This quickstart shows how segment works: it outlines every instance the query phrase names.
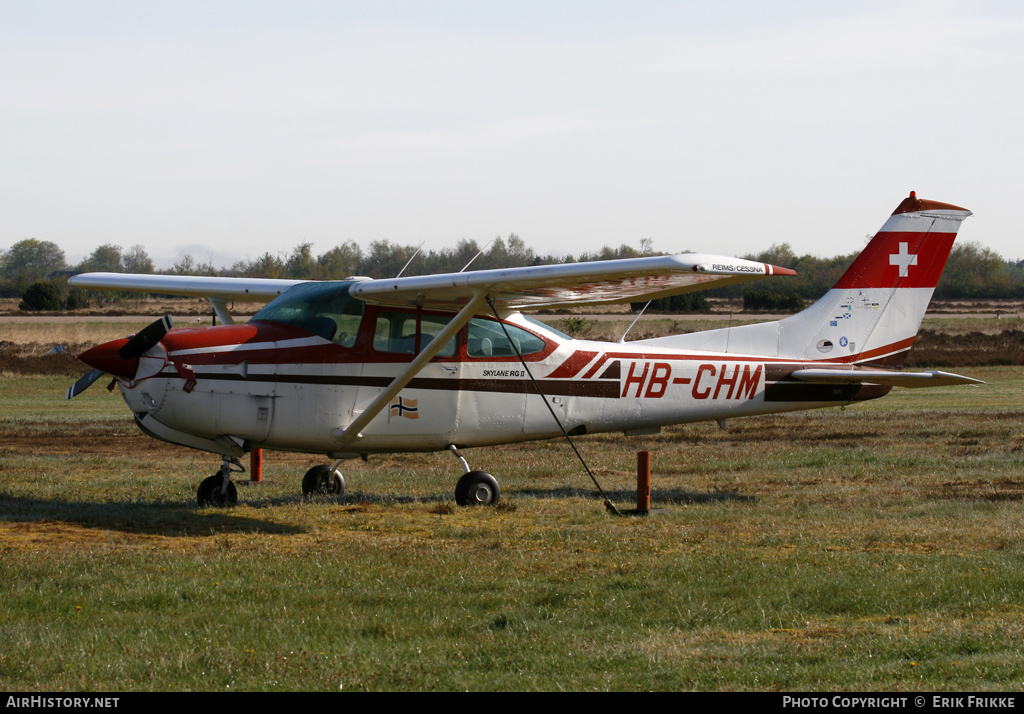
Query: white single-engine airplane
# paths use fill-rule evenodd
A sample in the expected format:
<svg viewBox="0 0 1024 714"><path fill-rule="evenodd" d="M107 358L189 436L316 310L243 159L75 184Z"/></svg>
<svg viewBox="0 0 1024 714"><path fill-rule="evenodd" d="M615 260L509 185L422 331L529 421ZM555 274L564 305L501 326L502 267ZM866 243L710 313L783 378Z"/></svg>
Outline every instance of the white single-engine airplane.
<svg viewBox="0 0 1024 714"><path fill-rule="evenodd" d="M795 272L759 262L711 255L691 254L375 280L363 278L318 282L286 280L93 273L74 276L69 283L80 288L134 290L208 298L223 325L172 330L169 315L131 337L98 345L79 356L93 369L67 391L69 400L105 373L112 375L142 432L159 439L221 456L221 469L198 486L199 504L229 505L238 499L230 474L241 469L236 459L255 447L323 454L334 463L311 468L303 478L303 492L343 493L342 460L375 453L451 450L465 470L454 491L459 505L496 503L500 488L491 474L471 470L459 449L596 432L655 433L666 425L843 405L884 396L893 386L914 387L981 383L975 379L936 371L902 372L903 366L962 221L972 213L956 206L917 198L912 191L831 290L806 310L778 321L651 339L612 343L572 339L519 312L523 308L633 302ZM235 325L225 305L228 300L271 301L247 322Z"/></svg>

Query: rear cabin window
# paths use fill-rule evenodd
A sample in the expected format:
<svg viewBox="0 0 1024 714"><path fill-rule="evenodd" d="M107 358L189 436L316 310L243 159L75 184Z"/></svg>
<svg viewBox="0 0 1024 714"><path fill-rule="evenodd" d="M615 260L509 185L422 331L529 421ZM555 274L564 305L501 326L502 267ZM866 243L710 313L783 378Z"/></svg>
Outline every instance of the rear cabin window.
<svg viewBox="0 0 1024 714"><path fill-rule="evenodd" d="M541 352L547 347L546 341L524 329L505 323L504 328L496 321L474 317L468 322L467 356L478 358L525 355Z"/></svg>

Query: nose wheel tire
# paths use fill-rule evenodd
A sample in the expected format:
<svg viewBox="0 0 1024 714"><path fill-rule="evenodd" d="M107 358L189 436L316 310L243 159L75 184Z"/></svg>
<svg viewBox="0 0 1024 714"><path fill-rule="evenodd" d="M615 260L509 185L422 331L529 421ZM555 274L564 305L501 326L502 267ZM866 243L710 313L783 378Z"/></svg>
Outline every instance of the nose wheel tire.
<svg viewBox="0 0 1024 714"><path fill-rule="evenodd" d="M462 476L457 483L455 491L455 497L457 504L461 506L492 505L496 504L500 498L500 491L498 483L495 478L488 473L481 471L470 471Z"/></svg>
<svg viewBox="0 0 1024 714"><path fill-rule="evenodd" d="M307 496L320 495L343 495L345 488L344 478L339 472L326 465L318 465L308 470L303 478L302 485L303 494Z"/></svg>
<svg viewBox="0 0 1024 714"><path fill-rule="evenodd" d="M223 507L234 506L237 502L237 490L234 482L229 482L226 494L222 492L223 482L223 476L218 473L203 480L200 484L197 491L197 501L200 507L210 506Z"/></svg>

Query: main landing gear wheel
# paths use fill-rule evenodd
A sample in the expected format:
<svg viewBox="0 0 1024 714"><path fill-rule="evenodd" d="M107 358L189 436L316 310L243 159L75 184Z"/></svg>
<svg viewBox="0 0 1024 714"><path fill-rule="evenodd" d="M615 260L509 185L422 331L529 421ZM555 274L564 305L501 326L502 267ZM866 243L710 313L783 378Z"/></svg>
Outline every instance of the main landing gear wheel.
<svg viewBox="0 0 1024 714"><path fill-rule="evenodd" d="M221 507L234 506L237 502L237 489L233 482L228 481L227 494L223 493L224 477L219 473L202 480L197 491L197 501L200 506L212 506Z"/></svg>
<svg viewBox="0 0 1024 714"><path fill-rule="evenodd" d="M308 470L303 478L302 485L303 494L307 496L316 495L343 495L345 488L344 477L336 470L327 465L318 465Z"/></svg>
<svg viewBox="0 0 1024 714"><path fill-rule="evenodd" d="M462 476L457 483L455 491L455 497L457 504L461 506L484 505L494 505L500 500L500 491L498 483L495 478L488 473L481 471L470 471Z"/></svg>

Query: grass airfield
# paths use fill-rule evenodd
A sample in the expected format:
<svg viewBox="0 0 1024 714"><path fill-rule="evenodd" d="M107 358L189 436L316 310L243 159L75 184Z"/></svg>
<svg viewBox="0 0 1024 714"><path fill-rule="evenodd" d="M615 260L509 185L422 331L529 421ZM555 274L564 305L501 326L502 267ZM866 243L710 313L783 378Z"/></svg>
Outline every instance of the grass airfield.
<svg viewBox="0 0 1024 714"><path fill-rule="evenodd" d="M8 691L499 690L929 690L1024 690L1024 551L1020 542L1024 501L1024 373L1019 366L954 369L989 382L981 387L899 390L876 402L835 409L672 428L656 436L593 435L575 442L619 508L633 508L636 451L652 451L654 516L622 519L608 514L568 445L557 441L467 451L470 465L496 475L504 496L498 508L460 509L451 495L460 469L449 453L372 458L346 464L347 495L306 501L300 494L301 476L318 458L266 451L263 483L238 480L240 505L226 511L195 506L195 485L219 466L213 457L151 440L138 432L120 398L97 385L70 403L63 400L69 377L4 373L0 383L0 622L0 689Z"/></svg>

